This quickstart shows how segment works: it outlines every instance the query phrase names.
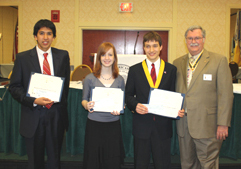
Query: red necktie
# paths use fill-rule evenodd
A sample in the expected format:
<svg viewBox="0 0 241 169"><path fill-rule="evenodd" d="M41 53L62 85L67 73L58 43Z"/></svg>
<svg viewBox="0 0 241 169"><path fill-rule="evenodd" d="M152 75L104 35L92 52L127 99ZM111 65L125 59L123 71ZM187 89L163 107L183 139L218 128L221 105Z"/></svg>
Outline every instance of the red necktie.
<svg viewBox="0 0 241 169"><path fill-rule="evenodd" d="M43 74L51 75L50 67L48 62L47 57L48 53L44 53L43 56L44 54L43 68Z"/></svg>
<svg viewBox="0 0 241 169"><path fill-rule="evenodd" d="M154 84L155 86L156 78L156 74L155 67L154 63L152 63L151 76Z"/></svg>
<svg viewBox="0 0 241 169"><path fill-rule="evenodd" d="M44 53L43 56L44 54L43 68L43 74L51 75L51 72L49 64L47 58L48 53ZM51 104L48 104L44 107L47 107L49 110L53 104L54 103L49 103Z"/></svg>

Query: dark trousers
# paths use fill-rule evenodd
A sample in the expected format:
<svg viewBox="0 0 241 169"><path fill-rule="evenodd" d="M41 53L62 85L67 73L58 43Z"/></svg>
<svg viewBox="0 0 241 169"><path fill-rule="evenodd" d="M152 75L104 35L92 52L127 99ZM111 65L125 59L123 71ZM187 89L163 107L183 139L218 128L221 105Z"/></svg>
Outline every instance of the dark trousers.
<svg viewBox="0 0 241 169"><path fill-rule="evenodd" d="M101 122L95 121L88 119L86 124L85 139L84 155L83 162L83 169L120 169L121 167L121 163L123 163L124 159L124 148L122 138L121 128L120 124L120 120L112 122Z"/></svg>
<svg viewBox="0 0 241 169"><path fill-rule="evenodd" d="M41 108L43 109L40 113L40 117L38 126L33 138L25 138L28 157L28 169L44 169L45 167L44 157L45 155L45 150L46 148L47 158L47 169L60 169L60 156L63 139L64 131L64 127L62 122L59 116L59 112L55 111L51 111L46 108Z"/></svg>
<svg viewBox="0 0 241 169"><path fill-rule="evenodd" d="M157 130L153 130L153 131L150 138L146 139L134 138L134 161L135 169L148 169L148 167L150 162L151 152L152 154L155 169L170 169L171 167L171 152L170 154L171 146L171 138L165 139L167 140L162 140L160 135Z"/></svg>

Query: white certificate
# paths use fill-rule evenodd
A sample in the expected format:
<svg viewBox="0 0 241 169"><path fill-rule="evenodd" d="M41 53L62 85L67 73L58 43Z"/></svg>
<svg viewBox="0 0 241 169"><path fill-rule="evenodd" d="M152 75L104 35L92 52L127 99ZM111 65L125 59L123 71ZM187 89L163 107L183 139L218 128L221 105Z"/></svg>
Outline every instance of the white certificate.
<svg viewBox="0 0 241 169"><path fill-rule="evenodd" d="M151 88L150 90L149 99L149 104L145 105L148 109L148 113L164 116L172 118L179 118L178 115L178 111L181 110L184 99L184 94L179 93L175 92L158 89Z"/></svg>
<svg viewBox="0 0 241 169"><path fill-rule="evenodd" d="M31 73L31 75L28 89L27 94L27 96L32 97L38 98L41 97L45 97L50 99L55 102L60 102L64 81L65 78L48 75L39 73Z"/></svg>
<svg viewBox="0 0 241 169"><path fill-rule="evenodd" d="M95 101L94 110L94 111L105 112L110 112L117 111L121 113L124 113L124 91L119 88L98 87L97 87L96 87L92 89L92 94L91 100L94 101Z"/></svg>

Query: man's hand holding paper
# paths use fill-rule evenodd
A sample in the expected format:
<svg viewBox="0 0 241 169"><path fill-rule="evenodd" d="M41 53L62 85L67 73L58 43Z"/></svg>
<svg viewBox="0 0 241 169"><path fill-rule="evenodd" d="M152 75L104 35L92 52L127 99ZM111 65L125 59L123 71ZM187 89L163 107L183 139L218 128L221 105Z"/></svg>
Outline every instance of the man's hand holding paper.
<svg viewBox="0 0 241 169"><path fill-rule="evenodd" d="M138 103L136 107L136 112L140 114L147 114L148 113L148 109L146 105L147 104L144 104Z"/></svg>
<svg viewBox="0 0 241 169"><path fill-rule="evenodd" d="M50 104L54 102L49 99L44 97L38 97L40 98L36 98L34 101L34 105L35 104L43 106L47 106L45 105Z"/></svg>

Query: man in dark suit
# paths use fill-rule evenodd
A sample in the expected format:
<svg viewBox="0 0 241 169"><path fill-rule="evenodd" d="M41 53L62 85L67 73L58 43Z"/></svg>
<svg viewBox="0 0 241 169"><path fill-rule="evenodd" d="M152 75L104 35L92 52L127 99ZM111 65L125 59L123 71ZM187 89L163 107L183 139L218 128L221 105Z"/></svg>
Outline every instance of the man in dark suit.
<svg viewBox="0 0 241 169"><path fill-rule="evenodd" d="M161 38L158 33L152 31L144 35L143 40L143 44L147 59L142 62L130 67L127 80L125 92L125 98L127 106L133 113L133 124L134 146L134 164L136 169L147 169L150 162L150 158L151 152L153 157L154 165L156 169L169 169L171 162L171 156L170 151L172 132L172 119L166 117L158 116L152 114L148 114L148 109L145 105L148 101L150 87L172 91L176 90L175 89L176 67L160 59L159 55L162 48L162 42ZM152 67L155 67L156 82L153 81L151 77L152 71L153 73ZM179 111L179 117L184 115L183 111Z"/></svg>
<svg viewBox="0 0 241 169"><path fill-rule="evenodd" d="M47 169L56 169L60 168L60 156L64 132L68 128L67 99L69 86L70 68L68 51L51 48L51 44L56 36L56 29L54 24L48 20L39 20L35 25L33 35L38 44L33 49L17 54L12 73L9 90L14 99L16 99L21 105L21 109L20 134L25 138L29 164L27 169L41 169L45 168L44 162L45 148L47 153ZM60 102L54 103L48 98L43 97L37 98L26 96L27 91L30 79L31 72L42 73L46 74L44 66L45 65L44 60L48 62L49 74L56 76L65 78L62 96ZM43 57L47 52L47 58Z"/></svg>

